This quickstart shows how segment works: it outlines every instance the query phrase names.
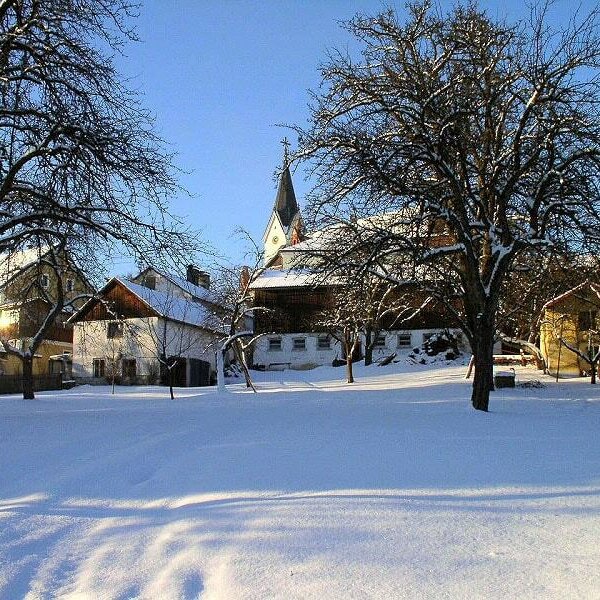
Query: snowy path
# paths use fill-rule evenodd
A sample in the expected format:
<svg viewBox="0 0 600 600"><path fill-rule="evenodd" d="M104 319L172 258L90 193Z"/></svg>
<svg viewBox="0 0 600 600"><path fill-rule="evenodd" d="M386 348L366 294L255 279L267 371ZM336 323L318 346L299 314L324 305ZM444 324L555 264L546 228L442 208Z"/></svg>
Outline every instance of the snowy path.
<svg viewBox="0 0 600 600"><path fill-rule="evenodd" d="M256 396L235 385L235 393L218 396L213 389L179 390L177 401L169 401L163 388L121 388L113 398L107 388L79 388L68 392L42 394L32 403L9 397L0 398L0 598L209 598L587 598L600 598L600 391L581 380L556 384L547 379L545 388L495 391L489 415L476 413L468 407L469 384L462 379L464 368L429 368L400 373L397 367L359 369L357 385L348 386L331 378L340 376L340 370L265 374ZM541 377L534 371L522 371L521 378Z"/></svg>

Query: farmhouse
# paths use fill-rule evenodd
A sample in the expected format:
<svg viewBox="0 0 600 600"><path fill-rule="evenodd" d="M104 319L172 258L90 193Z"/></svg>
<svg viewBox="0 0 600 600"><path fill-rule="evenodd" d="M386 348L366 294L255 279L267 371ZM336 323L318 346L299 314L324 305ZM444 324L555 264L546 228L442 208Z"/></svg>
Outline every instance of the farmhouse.
<svg viewBox="0 0 600 600"><path fill-rule="evenodd" d="M76 379L93 383L116 381L127 384L153 384L167 381L167 369L173 369L173 383L177 386L195 386L210 385L215 377L215 353L217 341L223 337L223 325L226 315L210 291L208 274L190 265L187 270L187 280L149 267L130 281L122 278L112 278L94 299L85 304L70 320L74 325L74 352L73 371Z"/></svg>
<svg viewBox="0 0 600 600"><path fill-rule="evenodd" d="M73 347L73 326L66 321L84 301L83 297L93 293L93 287L77 267L68 252L60 252L57 257L50 257L51 247L43 246L0 255L0 350L3 344L25 352L45 320L51 308L57 302L60 285L65 306L46 334L33 359L33 375L37 376L63 372L66 378L70 377L71 354ZM3 350L0 354L0 375L19 375L23 372L21 360Z"/></svg>

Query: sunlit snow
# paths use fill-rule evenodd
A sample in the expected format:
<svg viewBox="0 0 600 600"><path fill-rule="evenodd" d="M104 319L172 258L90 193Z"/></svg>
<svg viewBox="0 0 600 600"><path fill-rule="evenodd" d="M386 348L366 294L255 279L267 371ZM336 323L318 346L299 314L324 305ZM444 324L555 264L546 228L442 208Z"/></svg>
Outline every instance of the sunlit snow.
<svg viewBox="0 0 600 600"><path fill-rule="evenodd" d="M164 388L118 388L114 397L108 388L81 387L69 391L40 393L35 401L0 396L0 598L204 598L208 599L317 598L593 598L600 588L600 388L582 379L555 383L534 370L518 369L517 380L542 379L546 387L505 389L493 393L488 415L469 408L470 383L463 379L465 366L357 367L355 385L343 384L343 368L258 374L256 396L237 383L222 395L213 388L179 389L173 402Z"/></svg>

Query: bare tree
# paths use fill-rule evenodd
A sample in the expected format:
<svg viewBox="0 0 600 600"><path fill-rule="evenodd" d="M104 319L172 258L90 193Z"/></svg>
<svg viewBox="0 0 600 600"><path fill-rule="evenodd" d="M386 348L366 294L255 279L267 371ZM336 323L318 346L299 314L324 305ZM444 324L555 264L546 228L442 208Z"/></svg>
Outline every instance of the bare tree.
<svg viewBox="0 0 600 600"><path fill-rule="evenodd" d="M329 307L320 312L316 317L315 328L325 331L340 343L343 349L346 366L346 377L347 383L354 383L353 362L359 348L361 339L360 333L363 323L356 304L350 301L348 290L340 288L332 292L332 301Z"/></svg>
<svg viewBox="0 0 600 600"><path fill-rule="evenodd" d="M598 269L595 257L591 256L583 257L573 256L563 253L550 253L546 255L523 256L514 262L501 291L498 318L498 331L501 339L514 340L515 345L523 347L529 351L539 340L544 304L553 298L575 287L584 280L594 280Z"/></svg>
<svg viewBox="0 0 600 600"><path fill-rule="evenodd" d="M32 247L41 242L68 250L82 270L97 278L105 261L99 260L99 255L126 250L148 262L187 260L197 241L167 210L166 197L178 190L171 154L154 132L152 118L140 103L139 95L126 87L115 68L111 53L119 52L125 43L137 39L128 23L137 6L127 0L5 0L0 5L0 251L10 253ZM61 309L59 300L47 314L48 327ZM24 351L32 355L36 350L31 347Z"/></svg>
<svg viewBox="0 0 600 600"><path fill-rule="evenodd" d="M224 382L223 361L225 353L232 348L244 375L246 386L256 392L251 377L248 364L248 355L257 340L267 334L263 332L258 334L254 333L253 318L258 312L269 313L272 309L255 304L252 285L265 271L264 256L258 245L244 229L236 230L236 235L246 239L250 247L246 255L249 264L244 266L234 265L221 265L217 269L215 293L220 305L225 309L224 313L226 320L225 326L228 332L218 350L220 367L217 374L220 388L224 390Z"/></svg>
<svg viewBox="0 0 600 600"><path fill-rule="evenodd" d="M214 349L217 337L209 334L209 330L220 329L220 315L216 315L204 305L187 298L173 285L161 291L148 290L144 297L159 315L123 321L139 347L149 353L150 358L157 361L160 366L160 378L169 385L170 398L174 400L175 373L180 368L187 368L187 360L195 355Z"/></svg>
<svg viewBox="0 0 600 600"><path fill-rule="evenodd" d="M598 8L583 17L576 16L558 30L552 30L545 19L546 5L534 7L529 21L510 25L495 21L475 6L457 7L447 14L437 14L428 3L414 5L403 24L392 10L372 18L358 16L346 26L362 43L362 57L357 60L339 51L322 69L323 85L311 108L311 125L306 130L296 126L301 142L295 159L311 160L317 183L310 203L314 220L325 223L381 213L388 215L388 227L373 230L363 269L379 258L403 252L414 257L417 279L426 293L445 303L465 333L474 354L475 372L471 401L475 409L487 411L493 382L492 356L501 291L516 261L523 255L543 254L552 249L579 251L598 244L600 151L599 87L600 45Z"/></svg>

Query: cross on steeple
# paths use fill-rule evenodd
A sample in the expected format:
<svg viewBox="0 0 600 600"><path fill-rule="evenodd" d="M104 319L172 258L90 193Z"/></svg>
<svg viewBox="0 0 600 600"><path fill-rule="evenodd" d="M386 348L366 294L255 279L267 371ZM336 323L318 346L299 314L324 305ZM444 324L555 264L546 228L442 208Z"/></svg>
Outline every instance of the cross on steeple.
<svg viewBox="0 0 600 600"><path fill-rule="evenodd" d="M284 169L288 167L289 165L289 146L291 145L287 137L285 137L279 142L283 145L284 149Z"/></svg>

